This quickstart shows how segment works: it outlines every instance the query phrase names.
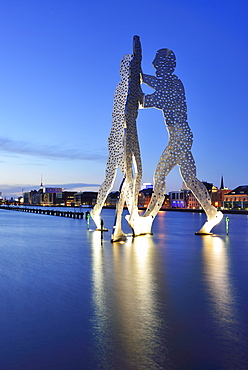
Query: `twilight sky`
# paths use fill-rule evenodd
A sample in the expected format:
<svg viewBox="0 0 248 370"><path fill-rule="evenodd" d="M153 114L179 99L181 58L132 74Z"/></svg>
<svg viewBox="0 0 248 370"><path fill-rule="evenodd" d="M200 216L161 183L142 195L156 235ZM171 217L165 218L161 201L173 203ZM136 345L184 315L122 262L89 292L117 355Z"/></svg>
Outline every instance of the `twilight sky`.
<svg viewBox="0 0 248 370"><path fill-rule="evenodd" d="M232 189L240 185L248 185L247 168L247 150L248 124L247 112L248 96L248 75L247 71L248 51L248 25L247 18L248 4L246 0L210 0L206 1L192 0L112 0L104 1L58 0L14 0L0 2L0 188L4 196L21 195L22 190L27 191L39 187L41 176L45 185L61 186L70 189L97 191L105 176L105 166L108 154L107 141L111 126L111 116L114 90L119 81L119 65L123 55L132 52L132 37L139 34L142 43L143 55L142 69L144 73L155 74L151 64L157 50L161 48L171 48L177 56L176 74L184 84L188 108L188 121L194 136L192 151L196 162L198 179L208 181L219 187L222 174L226 186ZM167 143L167 135L161 111L154 109L142 109L137 121L143 166L143 182L152 182L154 170L161 154ZM177 167L167 178L167 191L180 189L182 182ZM117 177L114 189L119 187L120 176ZM153 92L144 86L143 92Z"/></svg>

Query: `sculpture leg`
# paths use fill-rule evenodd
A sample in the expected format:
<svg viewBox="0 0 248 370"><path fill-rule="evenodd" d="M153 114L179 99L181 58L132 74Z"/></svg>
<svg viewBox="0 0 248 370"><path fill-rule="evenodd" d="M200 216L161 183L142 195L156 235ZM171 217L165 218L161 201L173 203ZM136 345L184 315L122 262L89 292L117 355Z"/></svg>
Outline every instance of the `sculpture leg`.
<svg viewBox="0 0 248 370"><path fill-rule="evenodd" d="M92 218L96 225L96 228L100 230L101 228L101 221L100 214L103 206L108 194L112 188L116 175L116 169L117 171L116 162L111 158L109 158L107 162L106 169L106 174L105 179L100 188L98 193L97 200L97 201L94 207L90 213Z"/></svg>
<svg viewBox="0 0 248 370"><path fill-rule="evenodd" d="M132 229L134 235L138 235L141 233L140 226L142 222L141 218L138 212L138 200L139 192L141 184L142 176L142 166L140 156L139 148L137 145L137 149L134 153L132 157L132 161L135 169L133 173L129 171L128 172L129 185L128 188L127 198L129 201L130 206L128 207L130 215L126 216L129 225Z"/></svg>
<svg viewBox="0 0 248 370"><path fill-rule="evenodd" d="M120 196L118 202L116 206L116 219L115 224L113 228L113 232L111 238L111 242L114 242L126 239L126 235L125 234L122 230L121 224L122 222L122 217L123 209L126 197L127 189L126 183L126 179L124 179L120 189Z"/></svg>
<svg viewBox="0 0 248 370"><path fill-rule="evenodd" d="M207 216L207 220L200 230L197 234L209 234L214 226L218 224L222 220L223 216L222 212L218 211L212 204L211 206L211 200L208 192L206 188L196 177L196 168L194 159L191 152L188 151L182 155L180 161L180 171L184 182L188 189L190 189L204 210Z"/></svg>
<svg viewBox="0 0 248 370"><path fill-rule="evenodd" d="M153 217L151 216L145 217L141 217L138 212L138 198L142 177L142 166L140 156L139 146L138 141L138 137L135 141L133 137L128 144L126 148L127 187L127 194L126 198L127 200L127 204L130 214L125 217L129 225L132 229L134 237L135 236L146 234L151 234L151 228ZM136 144L129 148L130 143L134 143ZM134 174L133 171L133 164L134 166Z"/></svg>
<svg viewBox="0 0 248 370"><path fill-rule="evenodd" d="M141 163L140 156L137 156L137 161L135 161L135 156L132 156L130 152L129 154L126 166L127 169L126 174L126 178L124 178L122 184L120 188L120 195L118 203L116 209L116 220L111 240L112 242L120 240L126 237L121 228L122 214L124 205L126 200L127 207L131 216L127 216L127 219L132 218L133 215L138 216L138 205L137 207L138 200L138 196L142 175L142 168ZM132 172L132 157L134 162L134 166L136 169L134 175ZM132 225L130 225L132 229Z"/></svg>
<svg viewBox="0 0 248 370"><path fill-rule="evenodd" d="M133 214L133 219L128 222L133 225L134 233L135 235L146 234L151 234L152 226L153 222L163 203L165 196L165 190L166 186L165 181L168 174L176 165L176 157L170 149L171 142L170 141L167 147L161 156L155 172L154 179L154 187L152 196L146 211L143 216L139 216L138 212Z"/></svg>
<svg viewBox="0 0 248 370"><path fill-rule="evenodd" d="M145 215L151 215L155 217L159 211L164 201L166 189L166 178L170 171L177 165L176 156L170 149L171 143L170 141L168 145L164 151L160 158L160 160L156 168L154 179L154 187L152 196L149 204L146 211Z"/></svg>
<svg viewBox="0 0 248 370"><path fill-rule="evenodd" d="M138 212L138 208L132 212L132 215L128 215L125 217L128 222L129 226L131 227L133 232L133 236L143 235L148 234L152 234L151 230L152 226L153 219L154 219L151 215L147 216L140 216Z"/></svg>

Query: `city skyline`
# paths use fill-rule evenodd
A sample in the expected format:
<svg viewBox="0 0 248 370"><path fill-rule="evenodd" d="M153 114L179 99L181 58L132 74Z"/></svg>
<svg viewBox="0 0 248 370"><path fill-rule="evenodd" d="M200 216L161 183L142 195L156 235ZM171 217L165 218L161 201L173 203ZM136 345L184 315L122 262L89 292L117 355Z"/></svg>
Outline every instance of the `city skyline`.
<svg viewBox="0 0 248 370"><path fill-rule="evenodd" d="M246 11L248 7L245 1L211 1L206 4L193 1L143 1L141 7L139 0L102 3L98 0L91 4L84 4L76 0L70 4L64 1L43 2L39 4L27 0L25 4L15 1L0 4L0 43L1 47L0 74L0 98L2 103L0 113L0 167L1 171L0 190L4 196L14 196L38 187L42 173L44 184L85 191L90 190L97 191L104 178L108 149L107 141L111 126L111 117L114 91L119 81L119 67L121 58L132 51L132 39L135 34L140 35L143 51L143 73L154 74L152 64L156 51L161 48L171 48L175 53L178 62L175 73L184 83L188 108L188 122L195 138L192 150L196 163L198 180L210 182L219 187L222 174L226 186L231 189L247 183L245 141L248 132L246 109L248 77L246 73L247 53L247 30ZM167 135L161 111L153 109L140 109L137 123L143 166L143 182L153 182L153 172L161 154L167 143ZM177 168L168 177L166 192L180 189L182 181ZM120 178L118 174L114 190L118 189ZM142 85L143 92L151 92L146 86Z"/></svg>

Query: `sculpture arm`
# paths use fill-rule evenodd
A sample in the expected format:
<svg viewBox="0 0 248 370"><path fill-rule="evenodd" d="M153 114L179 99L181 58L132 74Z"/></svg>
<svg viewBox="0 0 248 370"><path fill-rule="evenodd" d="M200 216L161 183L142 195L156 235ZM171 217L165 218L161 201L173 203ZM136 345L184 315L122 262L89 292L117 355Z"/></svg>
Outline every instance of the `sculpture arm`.
<svg viewBox="0 0 248 370"><path fill-rule="evenodd" d="M143 83L144 83L150 87L156 89L157 83L157 78L155 76L144 74L142 74L142 79Z"/></svg>
<svg viewBox="0 0 248 370"><path fill-rule="evenodd" d="M131 75L130 76L133 80L132 82L137 86L132 86L133 90L136 94L136 97L140 107L143 107L144 103L144 94L140 86L142 79L141 61L142 59L142 51L141 44L139 36L134 36L133 39L133 59L131 62L131 72L130 70ZM133 71L132 69L133 66Z"/></svg>
<svg viewBox="0 0 248 370"><path fill-rule="evenodd" d="M141 63L142 53L142 52L140 40L139 36L134 36L133 39L133 51L134 57L139 59Z"/></svg>
<svg viewBox="0 0 248 370"><path fill-rule="evenodd" d="M154 101L154 94L144 94L143 107L145 108L149 108L156 107L156 105Z"/></svg>
<svg viewBox="0 0 248 370"><path fill-rule="evenodd" d="M157 79L155 76L144 74L142 72L142 82L154 89L158 88L157 87ZM146 108L150 107L154 107L154 93L152 94L144 94L143 97L143 107Z"/></svg>

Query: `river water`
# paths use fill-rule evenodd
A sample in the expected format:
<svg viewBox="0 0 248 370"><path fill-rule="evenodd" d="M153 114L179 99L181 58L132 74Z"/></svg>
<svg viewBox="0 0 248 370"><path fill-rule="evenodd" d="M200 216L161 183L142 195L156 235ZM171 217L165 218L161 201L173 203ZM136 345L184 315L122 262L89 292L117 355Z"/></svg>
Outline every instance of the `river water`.
<svg viewBox="0 0 248 370"><path fill-rule="evenodd" d="M102 242L100 232L94 230L92 220L88 231L85 220L10 211L0 209L0 279L1 283L0 300L0 370L31 369L112 369L117 370L128 369L248 369L248 217L244 215L229 215L229 236L225 230L225 220L215 227L213 236L195 236L195 232L199 230L205 220L205 214L178 212L160 212L154 221L153 236L142 236L132 239L131 234L125 243L109 243L115 210L103 210L104 226L110 230L104 233ZM127 225L124 231L131 233Z"/></svg>

